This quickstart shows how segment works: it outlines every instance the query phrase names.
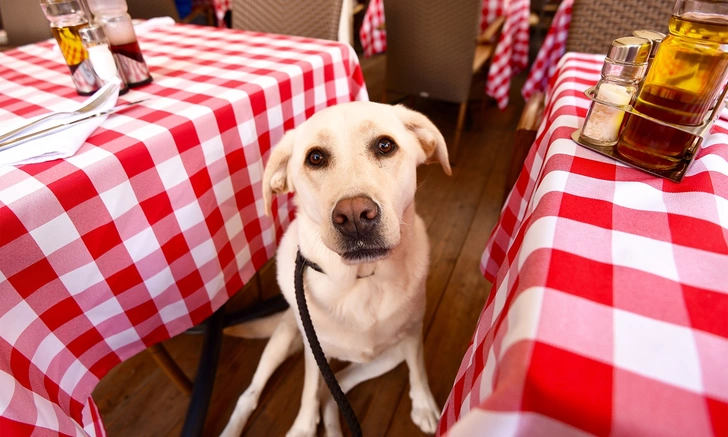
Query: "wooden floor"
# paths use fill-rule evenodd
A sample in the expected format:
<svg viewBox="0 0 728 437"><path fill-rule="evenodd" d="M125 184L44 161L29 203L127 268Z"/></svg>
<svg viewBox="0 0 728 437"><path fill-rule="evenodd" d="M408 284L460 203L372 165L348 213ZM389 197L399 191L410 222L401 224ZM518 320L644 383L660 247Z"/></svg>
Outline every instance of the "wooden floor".
<svg viewBox="0 0 728 437"><path fill-rule="evenodd" d="M427 284L427 310L425 318L425 349L427 369L432 390L439 405L444 405L490 287L480 273L479 260L490 232L498 217L502 201L504 181L510 161L513 133L524 103L518 94L524 76L518 76L512 88L511 105L504 111L499 111L491 100L484 107L477 101L472 101L469 120L470 129L464 133L458 158L451 177L447 177L438 166L422 166L418 172L417 210L426 222L431 243L431 269ZM148 352L143 352L113 369L99 384L93 394L110 437L178 436L180 432L188 400L159 369ZM391 372L377 379L363 383L350 392L349 397L366 436L418 436L423 434L411 423L406 365L402 364ZM226 423L237 398L249 384L266 340L247 340L226 337L224 341L212 400L204 435L217 436ZM244 432L245 436L283 436L293 422L299 408L303 374L303 357L299 353L284 363L272 377L262 395L259 405ZM194 375L202 338L194 335L181 335L163 343L191 379ZM458 108L456 104L415 99L414 107L428 115L440 128L448 139L452 138ZM382 90L385 58L380 56L362 62L371 100L378 100ZM273 267L262 273L263 288L267 294L276 292ZM251 298L235 299L234 305L245 305ZM480 99L482 82L473 86Z"/></svg>

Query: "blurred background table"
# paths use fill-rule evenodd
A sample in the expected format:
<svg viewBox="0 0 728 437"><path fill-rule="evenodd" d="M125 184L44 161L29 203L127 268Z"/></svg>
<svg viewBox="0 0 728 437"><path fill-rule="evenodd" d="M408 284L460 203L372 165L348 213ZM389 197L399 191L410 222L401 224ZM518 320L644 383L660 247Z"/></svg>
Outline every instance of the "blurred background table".
<svg viewBox="0 0 728 437"><path fill-rule="evenodd" d="M493 287L463 360L439 424L438 435L461 436L484 435L655 435L728 436L728 288L728 120L718 120L680 185L614 162L571 141L571 134L582 123L590 102L582 92L598 80L604 55L566 53L557 66L538 135L483 254L481 268Z"/></svg>
<svg viewBox="0 0 728 437"><path fill-rule="evenodd" d="M0 370L0 435L104 435L103 425L90 394L97 382L114 366L154 344L178 334L206 319L234 294L274 255L277 241L295 213L287 197L277 198L272 219L263 216L261 185L264 164L272 147L287 130L296 126L321 109L338 103L368 99L358 60L351 47L335 42L195 26L176 25L158 28L140 36L140 44L155 81L124 96L121 101L152 97L148 102L108 118L72 158L38 164L0 168ZM0 53L0 123L34 116L83 99L76 94L61 54L53 49L55 42L47 41Z"/></svg>

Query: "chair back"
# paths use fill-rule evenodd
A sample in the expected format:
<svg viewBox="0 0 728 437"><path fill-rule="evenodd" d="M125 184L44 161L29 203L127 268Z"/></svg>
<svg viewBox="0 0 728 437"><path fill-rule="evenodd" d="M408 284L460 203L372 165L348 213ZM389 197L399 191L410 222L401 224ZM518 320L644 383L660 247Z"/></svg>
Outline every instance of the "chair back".
<svg viewBox="0 0 728 437"><path fill-rule="evenodd" d="M331 40L337 40L342 9L342 0L299 0L295 1L283 0L233 0L232 11L232 27L237 29Z"/></svg>
<svg viewBox="0 0 728 437"><path fill-rule="evenodd" d="M163 17L168 16L173 18L176 22L180 21L179 13L174 0L127 0L128 12L131 17L137 19L148 19L158 17Z"/></svg>
<svg viewBox="0 0 728 437"><path fill-rule="evenodd" d="M566 51L573 51L602 54L606 53L612 41L619 37L631 35L634 30L641 29L657 30L664 33L668 33L668 24L675 1L665 0L574 0L571 22L566 42Z"/></svg>
<svg viewBox="0 0 728 437"><path fill-rule="evenodd" d="M19 46L38 42L52 37L49 21L46 19L44 14L38 1L30 2L27 0L0 0L0 14L2 18L3 29L6 31L9 45L14 46Z"/></svg>
<svg viewBox="0 0 728 437"><path fill-rule="evenodd" d="M384 0L384 8L386 20L387 48L386 89L390 91L460 103L467 101L472 81L474 56L479 28L479 20L483 0Z"/></svg>

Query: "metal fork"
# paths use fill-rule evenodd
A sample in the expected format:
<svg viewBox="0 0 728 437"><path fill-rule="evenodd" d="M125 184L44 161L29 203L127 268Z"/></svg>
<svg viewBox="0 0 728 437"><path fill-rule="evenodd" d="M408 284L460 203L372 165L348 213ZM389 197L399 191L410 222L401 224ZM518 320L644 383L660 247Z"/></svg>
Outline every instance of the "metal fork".
<svg viewBox="0 0 728 437"><path fill-rule="evenodd" d="M42 122L60 115L77 115L93 111L105 102L114 93L118 91L118 86L110 86L102 93L85 105L75 111L53 112L4 134L0 135L0 143Z"/></svg>

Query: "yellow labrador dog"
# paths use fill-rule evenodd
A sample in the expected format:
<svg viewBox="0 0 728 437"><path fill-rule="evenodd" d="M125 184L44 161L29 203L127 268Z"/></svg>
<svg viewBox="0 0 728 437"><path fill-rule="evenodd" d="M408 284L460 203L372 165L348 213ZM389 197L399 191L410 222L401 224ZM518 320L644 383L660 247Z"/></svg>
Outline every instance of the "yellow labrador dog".
<svg viewBox="0 0 728 437"><path fill-rule="evenodd" d="M305 377L300 410L287 436L315 436L321 402L327 436L341 436L338 407L324 386L319 400L319 371L307 341L302 341L302 328L294 292L294 273L297 251L321 269L307 268L304 275L306 297L312 321L326 357L353 362L336 375L344 393L362 382L386 373L403 361L407 362L412 403L411 419L426 433L434 433L440 412L428 386L423 353L422 324L425 311L429 248L425 225L415 211L416 167L422 163L439 161L447 174L451 174L445 140L434 124L423 115L404 107L365 102L353 102L325 109L317 113L299 127L287 133L273 150L264 172L263 191L266 211L269 215L273 195L294 192L298 215L283 236L277 254L277 281L291 308L279 316L250 385L240 397L222 437L238 437L255 408L264 385L277 367L291 354L305 347ZM247 336L233 328L228 334Z"/></svg>

